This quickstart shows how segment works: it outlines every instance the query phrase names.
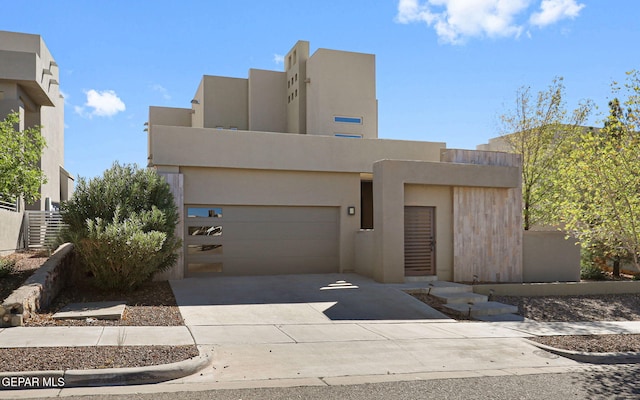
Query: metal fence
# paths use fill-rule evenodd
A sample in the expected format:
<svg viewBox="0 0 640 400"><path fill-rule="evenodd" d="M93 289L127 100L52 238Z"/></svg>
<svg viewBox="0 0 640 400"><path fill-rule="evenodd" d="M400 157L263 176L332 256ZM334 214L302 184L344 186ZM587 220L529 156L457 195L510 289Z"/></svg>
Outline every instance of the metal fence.
<svg viewBox="0 0 640 400"><path fill-rule="evenodd" d="M57 211L32 211L25 211L24 235L28 249L46 248L50 247L54 244L62 229L66 226L63 221L61 213Z"/></svg>
<svg viewBox="0 0 640 400"><path fill-rule="evenodd" d="M3 209L8 211L17 212L19 211L18 204L19 204L17 199L11 199L1 196L0 197L0 209Z"/></svg>

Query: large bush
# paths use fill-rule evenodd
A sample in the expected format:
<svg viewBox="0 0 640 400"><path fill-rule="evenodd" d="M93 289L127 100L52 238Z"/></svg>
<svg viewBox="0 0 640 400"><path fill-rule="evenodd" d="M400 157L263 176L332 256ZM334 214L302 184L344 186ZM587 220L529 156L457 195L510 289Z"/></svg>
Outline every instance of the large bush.
<svg viewBox="0 0 640 400"><path fill-rule="evenodd" d="M139 168L135 165L120 165L116 162L103 176L87 180L80 178L71 200L62 204L63 217L69 228L64 234L64 239L75 244L81 260L95 278L95 283L102 288L122 290L129 290L152 278L155 273L168 269L177 259L176 251L181 245L173 233L179 217L168 183L153 170Z"/></svg>

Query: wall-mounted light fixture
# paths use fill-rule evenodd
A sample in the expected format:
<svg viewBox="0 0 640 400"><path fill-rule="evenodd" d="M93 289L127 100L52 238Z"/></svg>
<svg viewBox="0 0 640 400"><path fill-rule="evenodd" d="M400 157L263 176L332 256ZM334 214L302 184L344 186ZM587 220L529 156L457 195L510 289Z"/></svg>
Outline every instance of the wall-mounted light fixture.
<svg viewBox="0 0 640 400"><path fill-rule="evenodd" d="M147 122L144 123L144 126L148 126L149 124L148 120Z"/></svg>
<svg viewBox="0 0 640 400"><path fill-rule="evenodd" d="M191 102L191 104L200 104L200 101L196 99L192 99Z"/></svg>
<svg viewBox="0 0 640 400"><path fill-rule="evenodd" d="M348 215L352 215L351 216L355 215L356 211L356 210L354 206L348 206L347 211Z"/></svg>

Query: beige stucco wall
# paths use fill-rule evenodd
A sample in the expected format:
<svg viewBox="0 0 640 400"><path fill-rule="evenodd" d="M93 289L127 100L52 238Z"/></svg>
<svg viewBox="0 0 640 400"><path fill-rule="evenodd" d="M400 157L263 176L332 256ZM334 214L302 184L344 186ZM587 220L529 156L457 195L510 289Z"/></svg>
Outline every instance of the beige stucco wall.
<svg viewBox="0 0 640 400"><path fill-rule="evenodd" d="M375 161L390 158L439 162L441 149L445 148L445 143L373 139L353 139L322 136L239 131L230 132L222 130L173 127L154 125L151 129L151 164L157 166L193 166L259 169L341 172L372 172L372 166Z"/></svg>
<svg viewBox="0 0 640 400"><path fill-rule="evenodd" d="M336 133L351 134L359 134L366 138L377 138L377 106L375 80L375 58L374 54L367 54L323 49L319 49L307 60L307 77L310 81L307 85L307 133L318 135L332 135ZM339 123L334 122L334 116L358 117L362 118L362 124Z"/></svg>
<svg viewBox="0 0 640 400"><path fill-rule="evenodd" d="M355 233L355 272L358 274L369 277L373 277L374 257L375 253L374 244L374 230L361 230Z"/></svg>
<svg viewBox="0 0 640 400"><path fill-rule="evenodd" d="M223 206L227 205L262 206L328 206L339 207L339 214L340 271L346 271L355 269L354 253L355 243L355 232L359 231L360 223L359 210L355 216L347 216L347 207L354 206L358 209L360 198L359 188L360 176L356 173L343 173L249 170L245 169L182 167L180 171L184 177L184 205L210 205Z"/></svg>
<svg viewBox="0 0 640 400"><path fill-rule="evenodd" d="M286 74L281 72L252 69L249 71L248 90L248 112L249 118L248 125L248 129L254 131L277 132L285 132L287 128L287 122L286 118L287 108Z"/></svg>
<svg viewBox="0 0 640 400"><path fill-rule="evenodd" d="M58 86L59 79L57 66L42 38L38 35L0 31L0 79L17 82L37 104L51 106L55 104L55 93L51 93L51 86Z"/></svg>
<svg viewBox="0 0 640 400"><path fill-rule="evenodd" d="M202 79L202 93L199 88L194 98L199 101L203 111L203 127L208 128L222 127L227 129L232 128L236 128L240 130L248 130L248 80L241 78L235 78L215 76L204 76Z"/></svg>
<svg viewBox="0 0 640 400"><path fill-rule="evenodd" d="M41 203L40 208L44 210L44 199L48 197L54 202L59 203L61 199L61 182L60 167L64 165L64 100L58 91L58 86L56 85L50 90L55 93L53 97L55 103L55 107L51 107L43 106L40 111L42 128L41 132L46 141L47 146L42 155L41 160L41 167L47 178L47 183L43 184L41 188Z"/></svg>
<svg viewBox="0 0 640 400"><path fill-rule="evenodd" d="M21 230L24 212L14 212L0 209L0 255L13 252L14 250L22 247L19 243L19 239Z"/></svg>
<svg viewBox="0 0 640 400"><path fill-rule="evenodd" d="M436 272L438 279L450 281L453 280L453 247L452 196L452 188L447 186L436 186L407 184L404 189L405 193L404 206L429 206L436 207L436 213L435 217L436 221Z"/></svg>
<svg viewBox="0 0 640 400"><path fill-rule="evenodd" d="M185 108L161 107L153 106L149 106L149 116L148 123L161 125L176 126L191 127L192 121L192 110Z"/></svg>
<svg viewBox="0 0 640 400"><path fill-rule="evenodd" d="M523 236L523 282L553 282L558 281L563 282L580 280L580 246L576 245L576 241L572 239L565 239L565 233L557 231L524 231Z"/></svg>

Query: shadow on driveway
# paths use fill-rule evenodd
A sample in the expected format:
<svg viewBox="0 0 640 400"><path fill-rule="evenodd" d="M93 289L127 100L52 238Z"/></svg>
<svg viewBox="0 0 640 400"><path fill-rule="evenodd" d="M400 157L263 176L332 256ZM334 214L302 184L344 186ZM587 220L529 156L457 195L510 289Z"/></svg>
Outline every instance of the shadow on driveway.
<svg viewBox="0 0 640 400"><path fill-rule="evenodd" d="M306 274L302 275L278 275L262 276L189 278L170 282L186 325L268 324L317 323L336 321L360 321L383 320L387 321L449 319L444 315L402 291L397 285L385 285L355 274Z"/></svg>

